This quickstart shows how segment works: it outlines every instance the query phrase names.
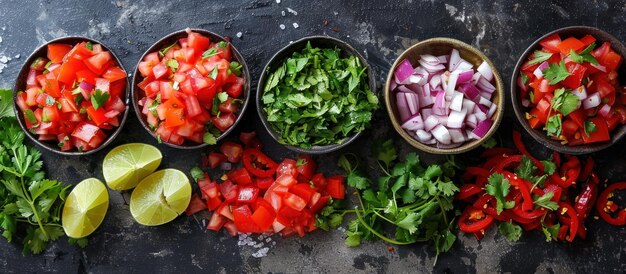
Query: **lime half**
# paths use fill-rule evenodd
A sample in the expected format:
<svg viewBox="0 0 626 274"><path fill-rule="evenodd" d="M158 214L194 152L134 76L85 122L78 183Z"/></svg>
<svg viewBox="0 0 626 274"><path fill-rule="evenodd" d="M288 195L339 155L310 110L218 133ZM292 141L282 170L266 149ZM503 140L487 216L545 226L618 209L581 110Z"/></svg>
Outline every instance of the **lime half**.
<svg viewBox="0 0 626 274"><path fill-rule="evenodd" d="M82 238L87 236L94 232L101 224L107 212L109 204L109 197L107 188L100 180L93 178L88 178L76 185L66 199L62 214L62 225L65 232L70 238Z"/></svg>
<svg viewBox="0 0 626 274"><path fill-rule="evenodd" d="M184 212L189 204L191 197L191 186L188 177L181 171L174 169L164 169L156 172L143 179L132 192L130 203L130 210L132 215L139 224L150 226L154 226L163 224L171 221Z"/></svg>
<svg viewBox="0 0 626 274"><path fill-rule="evenodd" d="M103 164L103 173L105 180L110 188L118 191L132 189L144 178L156 170L160 164L162 159L162 153L155 147L150 145L139 143L132 143L119 146L111 150L105 157Z"/></svg>

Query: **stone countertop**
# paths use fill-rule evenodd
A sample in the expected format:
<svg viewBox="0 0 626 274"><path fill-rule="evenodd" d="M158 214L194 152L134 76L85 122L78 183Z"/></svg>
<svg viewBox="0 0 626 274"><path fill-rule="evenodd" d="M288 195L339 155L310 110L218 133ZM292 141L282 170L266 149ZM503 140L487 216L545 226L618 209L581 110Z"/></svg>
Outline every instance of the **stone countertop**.
<svg viewBox="0 0 626 274"><path fill-rule="evenodd" d="M344 40L363 53L375 70L380 84L398 54L417 41L439 36L456 38L479 48L496 64L507 86L518 57L530 43L545 33L557 28L574 25L596 26L621 39L626 38L626 3L615 1L452 1L292 1L286 0L226 1L5 1L0 4L3 19L0 25L0 86L12 87L19 69L32 50L49 40L68 35L82 35L99 40L115 51L128 71L133 71L138 59L151 44L168 33L188 27L202 28L233 38L233 43L245 57L253 76L253 88L264 65L275 52L293 40L310 35L327 35ZM588 240L570 244L546 243L544 236L537 232L526 233L519 242L509 242L492 228L480 242L470 235L460 235L451 252L441 255L437 265L433 268L434 251L428 246L419 244L396 248L391 253L383 242L367 242L357 249L344 246L341 231L316 232L303 238L272 239L267 257L256 259L253 255L260 247L238 245L238 239L204 230L202 213L195 217L180 217L168 224L157 227L144 227L135 223L130 214L127 202L130 195L110 191L111 198L109 211L101 227L90 237L88 247L82 250L68 245L64 239L52 243L42 254L21 256L21 245L0 240L0 273L53 271L64 273L86 272L105 273L280 272L336 273L371 272L389 273L426 272L480 273L491 272L591 273L620 272L626 268L626 230L590 219ZM156 143L131 113L123 131L109 148L87 157L64 157L43 153L49 177L74 184L88 177L103 178L100 164L106 152L116 145L129 142ZM625 142L620 142L608 151L594 154L601 177L614 181L626 179L626 168L619 155L626 155ZM393 132L383 109L376 114L372 129L345 150L369 156L358 148L371 146L371 138L384 136L393 137L403 154L412 150ZM260 123L252 103L232 136L237 136L239 131L257 130L266 145L266 151L276 158L295 155L270 139ZM163 166L188 170L206 150L180 151L159 145L164 157ZM509 144L511 128L519 127L508 102L507 115L499 131L499 137ZM315 158L327 175L339 172L335 164L339 153ZM526 137L532 152L545 155L549 151ZM421 153L421 158L432 163L440 159Z"/></svg>

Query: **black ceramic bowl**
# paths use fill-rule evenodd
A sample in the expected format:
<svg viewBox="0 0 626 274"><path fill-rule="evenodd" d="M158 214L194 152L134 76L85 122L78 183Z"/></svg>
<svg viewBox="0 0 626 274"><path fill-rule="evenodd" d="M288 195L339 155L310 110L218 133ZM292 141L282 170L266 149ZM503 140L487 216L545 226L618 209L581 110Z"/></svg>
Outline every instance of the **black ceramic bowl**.
<svg viewBox="0 0 626 274"><path fill-rule="evenodd" d="M534 139L547 147L560 153L575 154L586 154L596 152L607 148L619 141L626 133L626 126L620 126L611 133L611 140L606 142L574 146L564 145L560 142L552 139L546 135L545 131L538 129L532 129L524 115L529 109L523 106L518 93L517 78L519 76L521 68L531 54L536 50L540 49L539 42L545 38L553 34L558 33L562 39L573 36L581 39L584 35L589 34L593 36L597 39L596 44L598 46L605 42L610 42L612 48L626 60L626 47L617 39L604 31L593 27L583 26L572 26L555 30L546 34L537 40L528 47L519 59L512 75L511 82L510 95L515 114L517 118L524 128ZM621 86L626 84L626 66L623 62L618 71L618 80Z"/></svg>
<svg viewBox="0 0 626 274"><path fill-rule="evenodd" d="M138 70L139 64L144 59L146 55L160 50L171 45L180 39L188 36L187 29L183 29L172 33L162 38L152 45L141 57L135 69L132 81L132 97L135 113L145 130L151 134L155 138L157 138L156 134L150 129L145 117L142 113L142 108L137 102L145 95L144 91L137 87L137 84L141 82L143 78ZM247 64L242 56L231 42L231 51L233 60L239 62L242 66L242 75L245 81L243 89L243 97L241 98L244 102L240 109L235 122L231 127L216 138L218 142L228 135L242 119L244 112L248 106L250 95L250 76ZM165 144L171 147L182 149L196 149L208 146L206 143L199 144L190 142L186 140L183 144L179 145L163 142ZM211 42L220 41L228 41L219 35L207 30L199 29L189 29L192 31L203 35L209 38Z"/></svg>
<svg viewBox="0 0 626 274"><path fill-rule="evenodd" d="M121 115L120 124L117 128L110 130L105 130L107 138L99 147L88 151L79 151L75 150L67 151L61 151L58 146L58 142L53 142L39 141L37 136L29 131L26 126L22 112L16 103L14 107L16 116L22 129L25 133L34 143L47 150L61 155L76 156L86 155L94 153L102 149L111 143L121 131L125 123L129 110L130 84L127 76L126 81L125 97L123 100L126 106L125 110ZM128 74L120 60L113 51L102 43L94 39L78 36L67 36L49 41L45 44L39 47L27 58L18 75L14 88L13 96L14 102L17 102L16 98L18 91L25 91L27 77L29 72L31 63L39 57L46 57L47 49L48 44L57 43L62 43L74 45L80 42L88 41L94 44L98 44L102 45L103 49L110 52L114 59L122 70Z"/></svg>
<svg viewBox="0 0 626 274"><path fill-rule="evenodd" d="M291 43L280 50L271 58L264 68L257 86L256 103L257 111L265 128L276 141L282 144L281 139L281 135L273 129L272 125L267 120L267 116L263 108L262 96L263 96L265 84L270 74L274 71L289 57L295 52L302 50L310 42L313 47L328 48L333 48L338 47L341 51L342 57L349 56L357 56L360 60L362 64L366 67L370 89L374 92L376 91L376 85L374 72L364 57L354 48L345 42L335 38L324 36L312 36L305 37ZM288 145L284 145L289 149L300 153L313 154L323 154L338 150L354 141L363 132L358 132L353 135L346 138L339 144L335 144L322 146L314 146L309 149Z"/></svg>

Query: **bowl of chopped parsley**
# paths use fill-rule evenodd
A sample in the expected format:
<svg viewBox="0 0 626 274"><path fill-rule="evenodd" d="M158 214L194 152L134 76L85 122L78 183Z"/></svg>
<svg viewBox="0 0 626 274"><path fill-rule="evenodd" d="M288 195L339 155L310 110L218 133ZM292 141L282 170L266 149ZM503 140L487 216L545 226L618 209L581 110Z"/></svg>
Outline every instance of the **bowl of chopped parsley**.
<svg viewBox="0 0 626 274"><path fill-rule="evenodd" d="M376 84L373 71L362 56L350 45L340 40L324 36L310 36L293 42L276 53L265 67L259 81L256 100L258 113L264 126L275 140L292 150L300 153L321 154L338 150L355 140L369 125L375 111L379 106L378 98L374 92Z"/></svg>

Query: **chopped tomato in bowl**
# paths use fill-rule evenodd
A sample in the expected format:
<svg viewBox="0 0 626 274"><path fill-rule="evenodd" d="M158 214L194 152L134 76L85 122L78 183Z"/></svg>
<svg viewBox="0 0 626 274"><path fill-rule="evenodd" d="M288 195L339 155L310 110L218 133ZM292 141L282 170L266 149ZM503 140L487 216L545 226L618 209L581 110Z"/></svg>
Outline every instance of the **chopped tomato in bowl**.
<svg viewBox="0 0 626 274"><path fill-rule="evenodd" d="M82 155L92 153L101 149L113 140L121 130L128 113L128 80L126 71L115 54L98 41L83 37L66 37L53 40L35 50L29 57L23 66L18 76L14 90L15 113L21 126L31 140L50 151L65 155Z"/></svg>
<svg viewBox="0 0 626 274"><path fill-rule="evenodd" d="M552 149L562 153L577 154L591 153L608 147L626 134L626 79L622 64L626 53L626 47L619 41L605 32L591 27L569 27L554 31L539 39L529 47L519 60L513 75L511 87L511 97L517 118L527 131L538 141Z"/></svg>
<svg viewBox="0 0 626 274"><path fill-rule="evenodd" d="M206 30L188 28L173 33L156 42L143 56L136 67L132 89L135 112L143 125L157 140L175 148L197 148L214 144L228 134L240 119L247 105L249 96L249 73L242 56L227 39Z"/></svg>

